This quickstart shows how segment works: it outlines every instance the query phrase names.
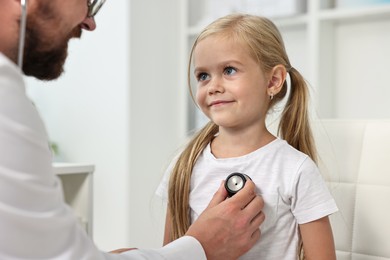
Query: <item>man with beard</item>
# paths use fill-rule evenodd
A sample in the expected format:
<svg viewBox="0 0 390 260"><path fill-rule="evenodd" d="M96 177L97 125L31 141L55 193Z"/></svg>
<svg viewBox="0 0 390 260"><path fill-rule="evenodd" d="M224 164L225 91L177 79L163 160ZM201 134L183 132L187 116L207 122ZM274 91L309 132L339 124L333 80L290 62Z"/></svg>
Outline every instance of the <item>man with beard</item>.
<svg viewBox="0 0 390 260"><path fill-rule="evenodd" d="M254 184L249 180L246 186L232 198L225 200L228 195L222 185L204 212L189 229L185 236L160 249L152 250L116 250L114 254L99 252L83 230L79 227L73 214L63 201L61 185L52 172L51 157L46 130L38 113L26 95L22 73L44 80L55 79L61 75L67 54L67 44L72 37L80 37L82 29L93 31L96 27L94 17L105 0L30 0L26 9L27 0L0 0L0 162L0 259L167 259L224 259L235 259L250 249L260 236L259 225L265 220L262 212L263 202L261 198L255 195Z"/></svg>

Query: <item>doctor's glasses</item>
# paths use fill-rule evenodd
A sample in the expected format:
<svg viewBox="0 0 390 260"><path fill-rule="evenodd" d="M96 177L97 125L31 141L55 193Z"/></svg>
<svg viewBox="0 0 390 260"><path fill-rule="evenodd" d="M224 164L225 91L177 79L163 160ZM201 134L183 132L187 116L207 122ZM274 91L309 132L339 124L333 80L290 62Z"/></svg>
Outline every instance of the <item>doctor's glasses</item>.
<svg viewBox="0 0 390 260"><path fill-rule="evenodd" d="M96 15L102 6L105 2L107 0L88 0L87 4L88 6L88 12L87 17L91 17L92 18Z"/></svg>

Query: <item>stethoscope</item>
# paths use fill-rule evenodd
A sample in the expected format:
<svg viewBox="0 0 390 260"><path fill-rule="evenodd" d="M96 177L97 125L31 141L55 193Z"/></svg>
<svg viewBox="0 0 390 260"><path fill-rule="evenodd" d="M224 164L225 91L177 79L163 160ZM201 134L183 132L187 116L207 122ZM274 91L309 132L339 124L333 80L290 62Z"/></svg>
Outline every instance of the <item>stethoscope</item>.
<svg viewBox="0 0 390 260"><path fill-rule="evenodd" d="M20 69L22 69L23 63L24 46L25 40L26 23L27 15L27 0L21 0L21 20L20 24L19 41L17 63Z"/></svg>
<svg viewBox="0 0 390 260"><path fill-rule="evenodd" d="M234 172L227 176L225 183L225 189L227 190L229 198L230 197L232 197L234 195L244 187L247 180L251 180L251 178L247 175L242 173Z"/></svg>

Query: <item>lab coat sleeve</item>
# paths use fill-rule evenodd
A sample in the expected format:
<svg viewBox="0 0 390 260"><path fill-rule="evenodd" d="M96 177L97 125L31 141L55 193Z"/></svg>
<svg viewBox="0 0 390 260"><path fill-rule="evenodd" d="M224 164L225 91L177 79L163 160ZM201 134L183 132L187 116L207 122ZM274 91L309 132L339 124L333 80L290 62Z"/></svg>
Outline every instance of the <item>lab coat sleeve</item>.
<svg viewBox="0 0 390 260"><path fill-rule="evenodd" d="M48 138L44 125L35 107L26 95L23 79L19 69L0 52L0 259L67 259L71 260L78 259L83 260L126 259L206 259L203 249L195 239L190 237L184 237L163 248L152 250L137 250L118 255L100 252L78 223L71 209L64 202L62 187L60 181L53 173L51 152L49 147Z"/></svg>
<svg viewBox="0 0 390 260"><path fill-rule="evenodd" d="M53 174L52 161L52 156L45 127L34 105L27 97L22 76L19 69L10 61L0 53L0 259L104 259L103 255L96 248L84 231L78 224L73 212L64 202L62 187L59 179Z"/></svg>
<svg viewBox="0 0 390 260"><path fill-rule="evenodd" d="M116 259L121 260L143 259L160 260L205 260L207 259L204 252L202 247L198 241L194 238L189 236L184 236L159 249L146 249L134 250L128 251L119 255L106 254L106 260L112 260Z"/></svg>

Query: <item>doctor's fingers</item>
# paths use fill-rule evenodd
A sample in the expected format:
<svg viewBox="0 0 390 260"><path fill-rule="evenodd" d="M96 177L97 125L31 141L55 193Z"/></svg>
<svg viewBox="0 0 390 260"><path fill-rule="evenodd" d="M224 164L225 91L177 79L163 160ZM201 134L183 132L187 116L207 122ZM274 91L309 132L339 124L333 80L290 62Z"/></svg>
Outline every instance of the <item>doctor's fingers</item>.
<svg viewBox="0 0 390 260"><path fill-rule="evenodd" d="M216 206L222 202L226 200L227 194L227 192L224 185L224 181L222 182L221 183L219 189L215 192L213 196L206 209L215 207Z"/></svg>
<svg viewBox="0 0 390 260"><path fill-rule="evenodd" d="M251 221L250 224L253 229L259 229L259 228L264 221L266 217L264 213L263 212L262 210L261 212L254 217Z"/></svg>
<svg viewBox="0 0 390 260"><path fill-rule="evenodd" d="M264 222L265 218L265 216L263 212L261 211L260 213L255 216L252 220L249 225L249 231L250 235L248 243L249 243L251 247L258 241L261 235L261 231L260 227L263 222Z"/></svg>
<svg viewBox="0 0 390 260"><path fill-rule="evenodd" d="M245 213L244 214L251 216L250 220L251 219L255 218L258 214L260 214L264 206L264 201L262 197L258 195L257 195L241 210Z"/></svg>
<svg viewBox="0 0 390 260"><path fill-rule="evenodd" d="M250 240L251 247L260 239L261 235L261 231L258 227L252 234Z"/></svg>
<svg viewBox="0 0 390 260"><path fill-rule="evenodd" d="M264 220L264 215L262 212L258 214L249 225L245 232L244 239L245 243L244 243L248 250L253 247L256 242L260 239L261 235L261 231L259 227L259 226Z"/></svg>
<svg viewBox="0 0 390 260"><path fill-rule="evenodd" d="M232 197L229 200L240 208L242 209L245 208L248 204L252 202L252 201L256 196L255 189L256 189L255 185L251 180L247 180L243 188L239 191Z"/></svg>

